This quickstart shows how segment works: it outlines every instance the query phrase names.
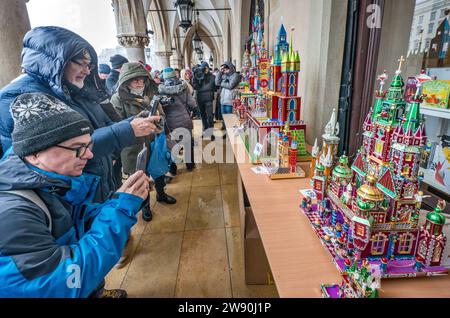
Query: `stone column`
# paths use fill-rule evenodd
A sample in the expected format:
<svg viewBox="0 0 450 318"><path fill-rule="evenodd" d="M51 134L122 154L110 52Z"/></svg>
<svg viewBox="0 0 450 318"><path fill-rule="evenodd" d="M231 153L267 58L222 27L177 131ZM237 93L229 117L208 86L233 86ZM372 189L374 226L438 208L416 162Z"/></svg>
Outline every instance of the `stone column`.
<svg viewBox="0 0 450 318"><path fill-rule="evenodd" d="M157 57L157 68L158 70L162 70L167 67L170 67L170 57L172 56L172 52L170 51L165 51L167 52L162 51L159 52L155 52L155 54Z"/></svg>
<svg viewBox="0 0 450 318"><path fill-rule="evenodd" d="M118 38L119 44L125 47L128 59L135 62L140 60L146 61L144 48L149 44L149 37L131 36L123 36Z"/></svg>
<svg viewBox="0 0 450 318"><path fill-rule="evenodd" d="M145 61L145 54L144 49L149 43L149 39L147 33L147 27L146 14L142 0L111 0L114 8L117 32L117 36L119 44L125 47L129 61L136 61L140 60Z"/></svg>
<svg viewBox="0 0 450 318"><path fill-rule="evenodd" d="M19 75L21 74L21 59L22 41L25 34L30 28L30 24L26 4L27 0L10 0L6 1L0 1L0 67L0 88L4 86Z"/></svg>
<svg viewBox="0 0 450 318"><path fill-rule="evenodd" d="M185 67L183 67L183 59L180 53L176 52L174 52L170 58L170 67L175 68L177 68L181 70L181 69Z"/></svg>
<svg viewBox="0 0 450 318"><path fill-rule="evenodd" d="M181 56L178 52L174 52L170 57L170 66L175 69L175 68L182 69L183 67L183 62Z"/></svg>

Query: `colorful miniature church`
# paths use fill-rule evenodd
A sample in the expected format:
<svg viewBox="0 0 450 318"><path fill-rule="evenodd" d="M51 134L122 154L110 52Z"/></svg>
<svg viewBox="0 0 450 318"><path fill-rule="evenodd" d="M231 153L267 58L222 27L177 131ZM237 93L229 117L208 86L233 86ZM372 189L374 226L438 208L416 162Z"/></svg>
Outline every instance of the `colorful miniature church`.
<svg viewBox="0 0 450 318"><path fill-rule="evenodd" d="M321 284L322 295L326 298L377 298L379 295L379 291L381 283L381 277L379 267L375 267L366 260L359 265L357 261L354 261L353 264L347 259L344 270L342 273L342 280L341 284Z"/></svg>
<svg viewBox="0 0 450 318"><path fill-rule="evenodd" d="M407 104L403 98L404 83L401 74L401 64L405 61L401 58L399 67L387 91L382 91L386 77L384 73L380 78L382 87L376 93L376 103L365 120L363 128L363 144L351 167L348 166L348 159L344 154L336 164L336 146L339 140L334 115L327 126L322 153L318 148L316 143L313 148L313 163L315 174L312 179L312 185L318 199L316 207L305 212L318 235L330 237L326 245L341 271L346 258L352 257L358 260L367 260L382 267L382 277L411 277L423 275L429 276L448 272L440 265L446 239L441 230L445 221L439 208L429 213L425 226L419 230L418 225L420 204L419 191L419 164L421 157L421 150L426 141L423 118L420 114L420 105L422 101L420 80L415 94Z"/></svg>
<svg viewBox="0 0 450 318"><path fill-rule="evenodd" d="M301 97L298 96L298 84L300 68L300 60L298 51L294 53L292 39L292 32L290 44L286 42L286 32L282 24L277 38L279 42L275 46L274 54L270 68L270 82L268 90L264 95L264 99L267 111L267 117L284 122L288 121L293 122L300 120L301 104ZM287 52L284 51L288 48Z"/></svg>
<svg viewBox="0 0 450 318"><path fill-rule="evenodd" d="M274 131L278 134L286 126L289 130L282 133L289 135L290 149L294 143L297 148L297 161L309 161L312 157L306 150L306 123L300 119L301 107L301 97L297 96L299 89L298 85L300 68L300 60L299 53L293 51L292 34L290 44L287 40L287 33L285 27L281 25L274 48L273 56L270 58L263 39L263 30L258 10L253 22L253 33L250 52L246 51L244 55L242 88L234 102L234 108L241 121L245 123L250 130L256 134L255 141L262 144L269 132ZM248 148L249 141L245 140Z"/></svg>

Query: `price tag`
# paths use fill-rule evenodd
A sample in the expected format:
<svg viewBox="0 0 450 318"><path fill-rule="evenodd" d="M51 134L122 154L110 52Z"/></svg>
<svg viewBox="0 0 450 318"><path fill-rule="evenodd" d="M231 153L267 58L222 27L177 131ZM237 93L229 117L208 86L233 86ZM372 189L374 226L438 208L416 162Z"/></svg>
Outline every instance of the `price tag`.
<svg viewBox="0 0 450 318"><path fill-rule="evenodd" d="M259 143L258 142L255 146L254 153L255 156L259 157L263 148L263 145Z"/></svg>

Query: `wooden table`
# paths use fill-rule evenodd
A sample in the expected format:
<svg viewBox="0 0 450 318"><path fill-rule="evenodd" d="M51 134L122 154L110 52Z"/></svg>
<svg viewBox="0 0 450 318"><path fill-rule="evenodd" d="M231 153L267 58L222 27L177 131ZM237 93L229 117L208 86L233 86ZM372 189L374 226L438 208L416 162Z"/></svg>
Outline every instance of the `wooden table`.
<svg viewBox="0 0 450 318"><path fill-rule="evenodd" d="M254 166L250 161L243 142L240 136L234 134L233 126L239 125L238 120L234 114L223 115L226 124L228 137L233 149L239 170L239 177L248 197L271 270L279 296L292 298L303 297L321 297L320 287L321 283L341 283L341 278L329 254L322 245L309 224L307 219L298 208L302 197L298 189L311 189L310 182L311 172L308 163L302 163L302 168L307 172L307 178L301 179L279 180L270 180L267 175L258 175L250 170ZM407 279L394 279L382 280L380 297L450 297L450 275L448 276Z"/></svg>

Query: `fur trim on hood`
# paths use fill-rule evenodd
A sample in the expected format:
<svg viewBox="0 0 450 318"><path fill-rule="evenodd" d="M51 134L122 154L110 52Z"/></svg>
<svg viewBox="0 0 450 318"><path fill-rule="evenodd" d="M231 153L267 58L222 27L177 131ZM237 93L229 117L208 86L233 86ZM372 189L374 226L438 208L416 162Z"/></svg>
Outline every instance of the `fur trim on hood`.
<svg viewBox="0 0 450 318"><path fill-rule="evenodd" d="M179 84L170 86L162 84L158 86L159 94L168 95L176 95L182 93L186 88L187 90L187 85L185 82L181 81L180 82Z"/></svg>

